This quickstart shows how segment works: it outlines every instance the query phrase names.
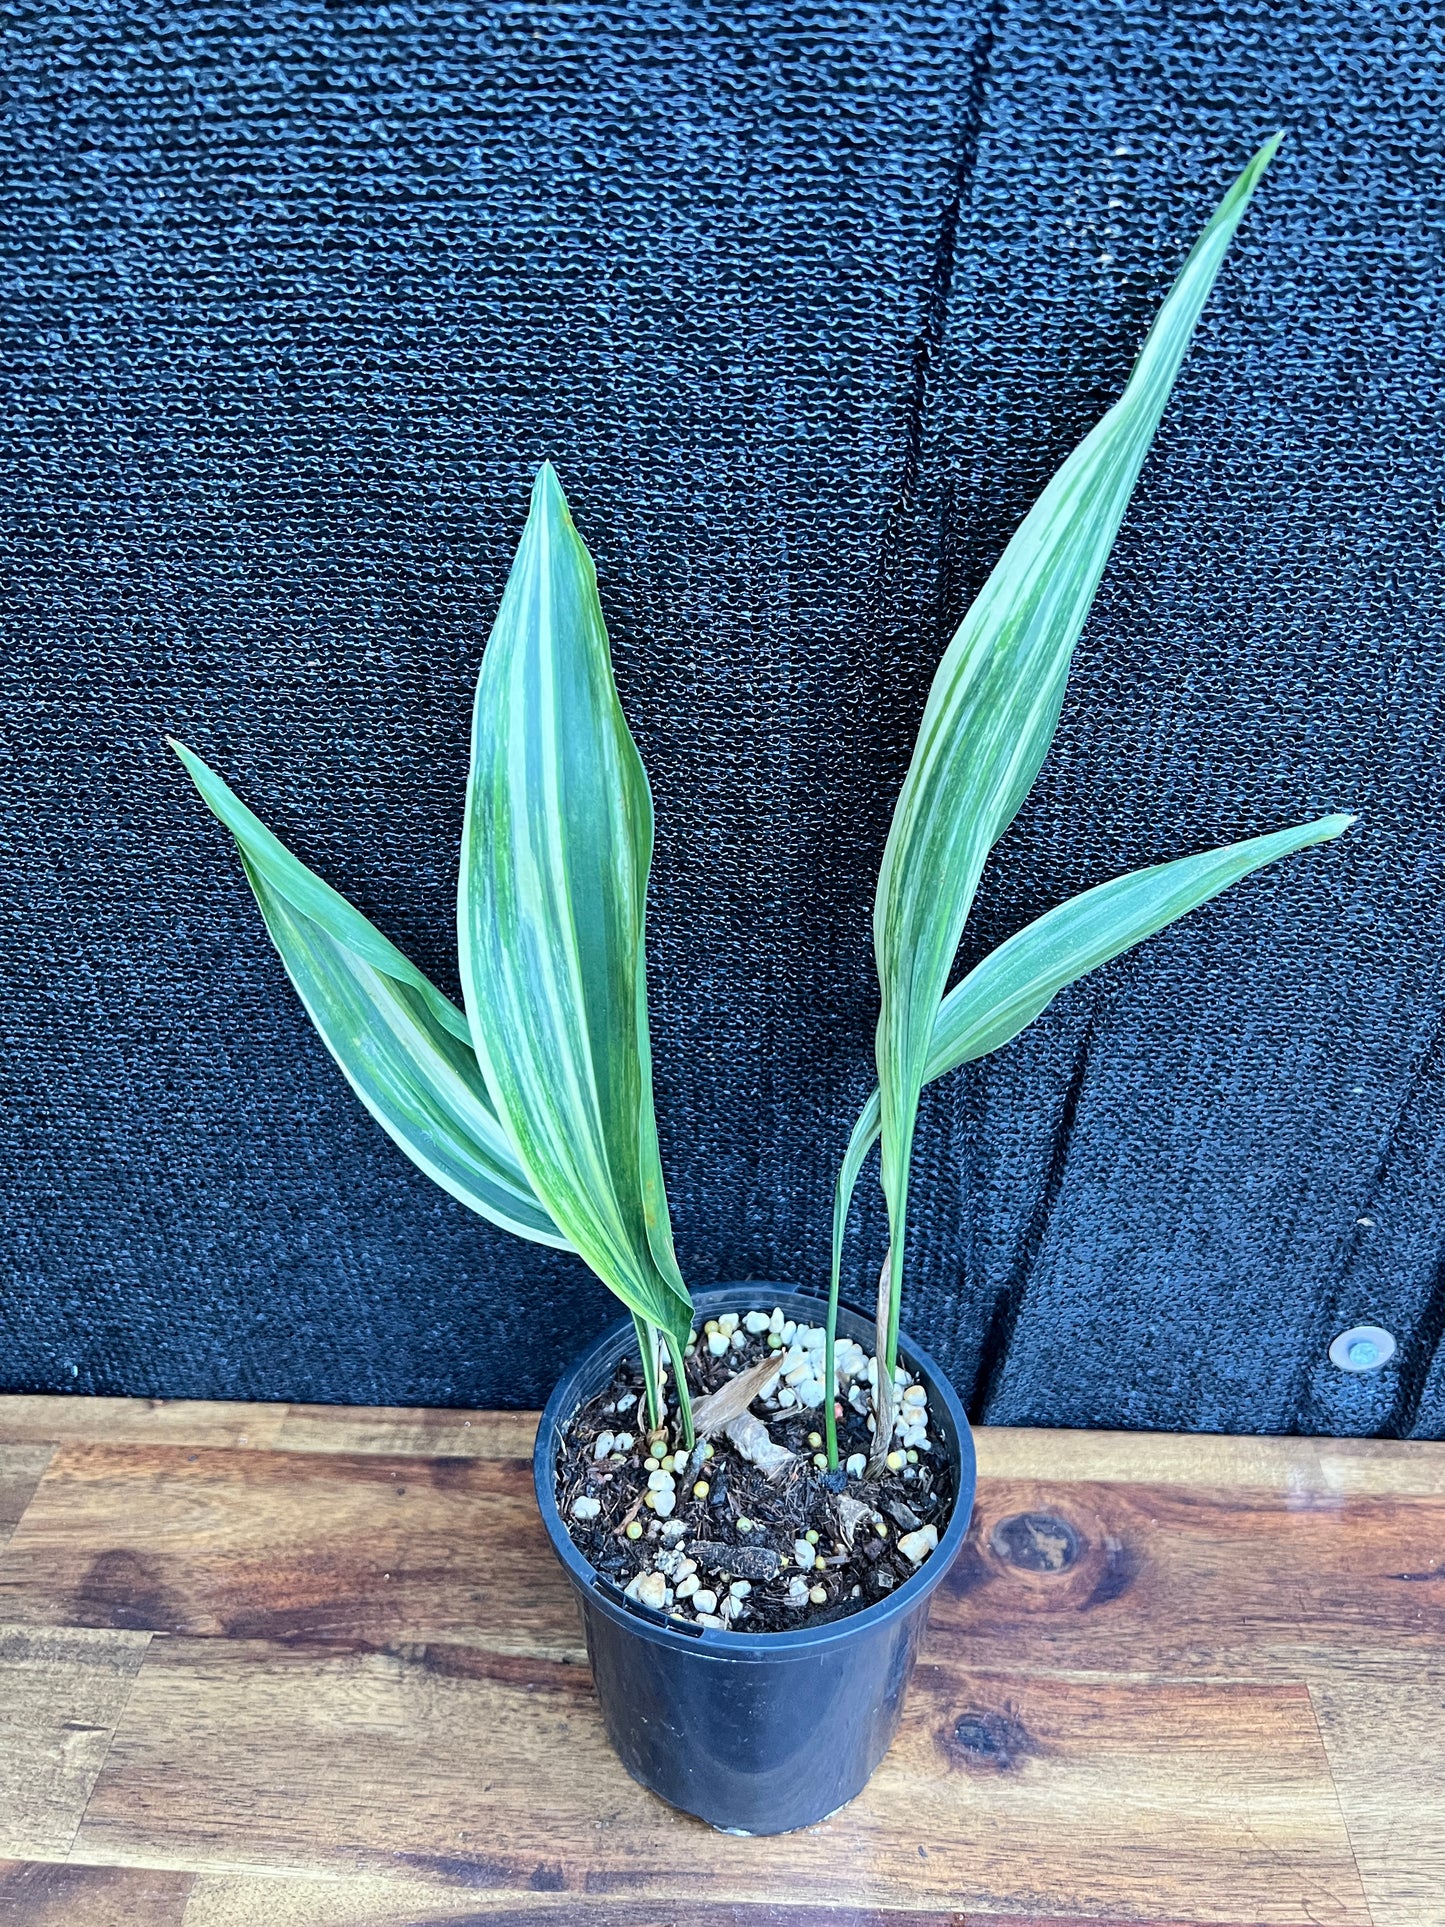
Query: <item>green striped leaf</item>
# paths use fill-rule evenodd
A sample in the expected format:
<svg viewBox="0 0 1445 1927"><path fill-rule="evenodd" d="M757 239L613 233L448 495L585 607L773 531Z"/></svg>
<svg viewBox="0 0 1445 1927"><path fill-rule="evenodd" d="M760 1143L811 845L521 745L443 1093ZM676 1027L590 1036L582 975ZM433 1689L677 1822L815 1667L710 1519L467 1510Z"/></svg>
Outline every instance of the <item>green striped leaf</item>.
<svg viewBox="0 0 1445 1927"><path fill-rule="evenodd" d="M1196 244L1140 351L1122 397L1064 463L1029 512L961 624L936 673L884 852L875 904L874 937L882 1000L876 1046L881 1107L882 1173L891 1230L890 1364L894 1353L906 1238L908 1178L919 1093L925 1080L938 1009L986 857L1018 809L1038 772L1056 728L1071 658L1122 517L1205 299L1250 196L1277 146L1277 138L1261 148L1221 203Z"/></svg>
<svg viewBox="0 0 1445 1927"><path fill-rule="evenodd" d="M1006 1045L1037 1018L1062 989L1144 941L1254 871L1292 853L1339 836L1356 819L1350 814L1333 814L1317 821L1132 872L1083 893L1031 922L986 957L947 994L937 1011L925 1069L925 1084ZM880 1135L880 1100L875 1088L852 1130L835 1188L828 1329L829 1376L847 1218L862 1165Z"/></svg>
<svg viewBox="0 0 1445 1927"><path fill-rule="evenodd" d="M280 842L261 820L242 803L220 777L182 743L170 737L170 744L182 761L211 812L231 831L252 869L282 898L377 972L418 992L436 1022L464 1042L470 1043L470 1030L465 1017L435 986L348 901L301 862Z"/></svg>
<svg viewBox="0 0 1445 1927"><path fill-rule="evenodd" d="M476 693L459 892L460 971L474 1043L494 1103L537 1196L583 1258L636 1315L684 1341L692 1306L673 1253L653 1111L644 950L646 896L653 841L653 812L647 780L617 696L593 563L573 524L557 476L547 463L536 476L528 520L484 656Z"/></svg>
<svg viewBox="0 0 1445 1927"><path fill-rule="evenodd" d="M532 1192L487 1095L461 1013L358 911L295 858L214 772L182 744L172 743L208 805L232 833L265 924L293 985L330 1054L369 1113L419 1169L469 1208L522 1238L567 1250L569 1244Z"/></svg>
<svg viewBox="0 0 1445 1927"><path fill-rule="evenodd" d="M1244 841L1121 876L1079 895L1030 923L985 958L946 995L937 1012L923 1081L930 1082L1007 1044L1040 1015L1059 991L1145 940L1254 871L1286 855L1339 836L1355 819L1349 814L1334 814L1309 824ZM835 1276L848 1207L860 1167L881 1132L879 1094L873 1091L850 1138L834 1208Z"/></svg>
<svg viewBox="0 0 1445 1927"><path fill-rule="evenodd" d="M1158 932L1251 873L1284 856L1340 836L1355 820L1353 814L1335 813L1310 823L1131 872L1080 894L1035 920L987 956L944 999L937 1013L924 1079L928 1082L1007 1043L1038 1017L1060 990Z"/></svg>

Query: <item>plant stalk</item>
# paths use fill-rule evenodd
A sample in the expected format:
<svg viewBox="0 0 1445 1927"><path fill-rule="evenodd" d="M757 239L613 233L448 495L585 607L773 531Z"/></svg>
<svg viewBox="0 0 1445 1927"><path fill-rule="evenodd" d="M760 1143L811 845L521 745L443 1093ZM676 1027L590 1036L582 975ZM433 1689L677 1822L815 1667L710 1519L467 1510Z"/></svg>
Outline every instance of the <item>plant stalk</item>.
<svg viewBox="0 0 1445 1927"><path fill-rule="evenodd" d="M837 1397L835 1351L842 1257L851 1202L862 1166L878 1137L878 1106L876 1093L853 1127L835 1185L832 1227L832 1255L826 1333L826 1373L830 1392L825 1407L825 1425L830 1469L836 1469L838 1462L837 1437L834 1407Z"/></svg>
<svg viewBox="0 0 1445 1927"><path fill-rule="evenodd" d="M696 1442L692 1404L686 1378L686 1364L685 1349L670 1329L664 1329L662 1334L671 1358L679 1419L682 1427L684 1447L690 1451Z"/></svg>
<svg viewBox="0 0 1445 1927"><path fill-rule="evenodd" d="M661 1389L658 1368L658 1328L634 1311L633 1319L638 1342L645 1387L649 1431L657 1430L663 1423Z"/></svg>
<svg viewBox="0 0 1445 1927"><path fill-rule="evenodd" d="M875 1478L882 1475L891 1446L893 1426L893 1366L884 1357L890 1335L896 1347L896 1294L891 1290L893 1246L884 1256L879 1279L875 1328L874 1441L867 1468L868 1477Z"/></svg>
<svg viewBox="0 0 1445 1927"><path fill-rule="evenodd" d="M844 1170L840 1172L835 1191L832 1258L825 1330L825 1388L824 1411L825 1447L829 1470L836 1470L839 1463L836 1413L837 1383L835 1352L843 1236L843 1222L846 1218L848 1201L844 1194Z"/></svg>
<svg viewBox="0 0 1445 1927"><path fill-rule="evenodd" d="M633 1317L639 1345L646 1392L649 1431L656 1431L666 1425L666 1403L659 1370L661 1347L665 1345L672 1365L678 1412L685 1446L689 1449L696 1443L691 1400L686 1380L684 1347L670 1330L654 1325L634 1312Z"/></svg>
<svg viewBox="0 0 1445 1927"><path fill-rule="evenodd" d="M890 1386L897 1362L909 1189L914 1129L910 1119L893 1186L884 1185L889 1214L890 1246L885 1259L879 1294L878 1363L881 1372L886 1364ZM883 1175L888 1176L888 1163L884 1159Z"/></svg>

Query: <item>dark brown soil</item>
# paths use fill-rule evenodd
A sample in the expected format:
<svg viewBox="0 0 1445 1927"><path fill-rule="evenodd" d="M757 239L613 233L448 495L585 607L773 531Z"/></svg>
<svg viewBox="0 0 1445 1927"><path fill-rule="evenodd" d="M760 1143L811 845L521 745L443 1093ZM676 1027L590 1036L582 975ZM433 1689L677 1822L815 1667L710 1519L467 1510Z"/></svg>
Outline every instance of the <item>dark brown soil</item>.
<svg viewBox="0 0 1445 1927"><path fill-rule="evenodd" d="M704 1584L722 1596L729 1581L747 1579L752 1585L734 1629L741 1632L789 1631L846 1617L882 1599L920 1570L897 1547L901 1534L931 1523L942 1540L955 1500L952 1467L936 1439L909 1469L870 1480L817 1470L809 1435L823 1433L822 1410L771 1411L756 1400L750 1410L765 1422L773 1440L799 1456L776 1482L740 1456L720 1432L708 1440L715 1455L696 1468L677 1458L676 1511L665 1523L646 1507L648 1426L640 1365L625 1359L607 1388L583 1407L568 1434L558 1464L556 1496L560 1512L575 1545L592 1566L622 1590L664 1550L678 1548L695 1563ZM694 1402L765 1355L765 1338L748 1338L745 1349L715 1359L702 1345L688 1361L688 1379ZM840 1460L872 1448L866 1418L841 1399L837 1404ZM632 1432L635 1442L620 1465L614 1455L594 1463L595 1442L603 1432ZM788 1603L789 1581L798 1576L824 1588L827 1600L801 1607ZM793 1544L811 1531L818 1535L815 1568L800 1575ZM598 1499L601 1514L590 1523L575 1519L571 1507L582 1494ZM839 1501L859 1501L882 1521L879 1526ZM694 1497L692 1486L699 1477L710 1487L705 1497ZM625 1528L635 1520L643 1525L641 1537L630 1539ZM635 1400L619 1414L617 1401Z"/></svg>

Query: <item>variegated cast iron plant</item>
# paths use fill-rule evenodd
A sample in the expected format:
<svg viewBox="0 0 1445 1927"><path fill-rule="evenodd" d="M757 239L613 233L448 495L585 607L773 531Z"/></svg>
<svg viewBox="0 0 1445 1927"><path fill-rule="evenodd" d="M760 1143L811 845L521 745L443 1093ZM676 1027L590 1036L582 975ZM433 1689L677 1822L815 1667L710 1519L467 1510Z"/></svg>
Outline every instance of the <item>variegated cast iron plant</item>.
<svg viewBox="0 0 1445 1927"><path fill-rule="evenodd" d="M420 1169L476 1212L522 1237L577 1253L634 1314L653 1425L661 1423L670 1375L685 1443L694 1439L683 1361L693 1313L672 1242L653 1108L643 943L654 820L648 782L619 703L593 567L550 463L536 477L526 526L485 653L476 692L460 871L458 925L463 1013L342 897L298 861L191 750L175 746L207 804L233 834L268 930L319 1033L367 1109ZM1015 1038L1063 988L1275 858L1339 835L1353 818L1341 814L1129 874L1090 890L1025 926L944 994L984 862L1026 797L1055 733L1073 649L1198 316L1276 138L1257 152L1202 232L1141 350L1122 396L1060 468L1014 535L940 661L885 848L873 917L881 1006L876 1042L878 1087L853 1128L836 1189L825 1383L835 1388L833 1337L847 1211L864 1158L879 1139L891 1241L880 1288L879 1351L895 1367L912 1147L921 1087ZM824 1398L829 1465L838 1464L833 1399Z"/></svg>

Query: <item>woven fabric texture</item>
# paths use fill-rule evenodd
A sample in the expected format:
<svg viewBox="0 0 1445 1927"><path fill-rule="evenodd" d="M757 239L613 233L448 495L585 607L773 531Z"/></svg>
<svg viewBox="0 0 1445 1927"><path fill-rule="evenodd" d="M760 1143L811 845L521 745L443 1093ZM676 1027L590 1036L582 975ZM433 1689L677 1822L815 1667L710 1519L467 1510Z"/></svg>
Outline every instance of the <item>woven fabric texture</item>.
<svg viewBox="0 0 1445 1927"><path fill-rule="evenodd" d="M931 672L958 617L1051 470L1118 392L1148 320L1211 205L1267 132L1289 130L1211 299L1084 636L1054 752L986 873L962 963L1066 895L1128 868L1342 807L1363 812L1347 839L1267 872L1068 993L1015 1045L932 1089L924 1103L906 1322L950 1368L976 1417L1029 1424L1445 1435L1441 909L1440 15L1437 6L1052 0L782 4L144 4L16 0L4 11L3 690L3 1388L370 1402L533 1404L614 1306L574 1260L508 1240L428 1184L360 1112L285 984L229 846L162 743L180 733L313 865L454 992L454 882L471 688L539 459L554 458L599 566L622 694L655 788L660 836L650 926L658 1111L680 1256L689 1279L824 1280L832 1176L872 1072L871 884ZM1330 1337L1365 1320L1397 1334L1391 1367L1352 1378L1326 1364ZM865 1299L883 1249L883 1214L869 1174L849 1245L849 1291Z"/></svg>

